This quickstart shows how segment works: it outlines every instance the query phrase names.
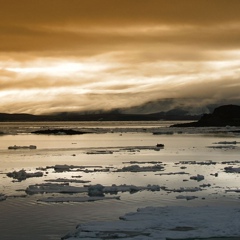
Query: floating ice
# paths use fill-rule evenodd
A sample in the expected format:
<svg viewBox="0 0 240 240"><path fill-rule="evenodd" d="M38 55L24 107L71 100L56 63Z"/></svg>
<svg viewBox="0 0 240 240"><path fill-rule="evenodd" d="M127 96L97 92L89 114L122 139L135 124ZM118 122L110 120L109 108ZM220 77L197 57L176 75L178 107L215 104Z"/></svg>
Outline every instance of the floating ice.
<svg viewBox="0 0 240 240"><path fill-rule="evenodd" d="M63 164L65 165L57 165L50 167L46 167L49 168L55 168L53 169L57 172L61 172L72 171L74 169L78 169L80 171L79 169L92 168L99 167L97 168L102 168L102 166L81 166L69 165Z"/></svg>
<svg viewBox="0 0 240 240"><path fill-rule="evenodd" d="M189 175L189 173L183 172L171 172L167 173L159 173L154 175L161 175L159 176L164 175Z"/></svg>
<svg viewBox="0 0 240 240"><path fill-rule="evenodd" d="M43 173L41 172L28 173L24 170L23 169L17 172L18 171L15 171L7 173L7 176L13 178L13 179L17 179L19 181L26 180L27 178L38 177L42 177L43 175Z"/></svg>
<svg viewBox="0 0 240 240"><path fill-rule="evenodd" d="M235 164L240 163L240 160L234 160L232 161L226 161L220 162L223 164Z"/></svg>
<svg viewBox="0 0 240 240"><path fill-rule="evenodd" d="M8 149L10 150L25 149L36 149L38 148L34 145L24 146L19 146L15 145L13 146L9 146Z"/></svg>
<svg viewBox="0 0 240 240"><path fill-rule="evenodd" d="M220 145L218 146L208 146L208 148L219 149L233 149L237 148L233 145Z"/></svg>
<svg viewBox="0 0 240 240"><path fill-rule="evenodd" d="M103 196L105 193L116 194L119 192L128 192L133 193L144 190L153 191L160 191L160 186L158 185L147 185L146 187L144 186L126 185L126 184L121 185L117 185L113 184L112 186L103 186L99 184L95 184L97 185L93 185L89 186L88 192L89 196Z"/></svg>
<svg viewBox="0 0 240 240"><path fill-rule="evenodd" d="M123 164L128 164L126 163L131 164L160 164L163 162L159 161L141 161L143 162L137 161L131 161L127 162L123 162Z"/></svg>
<svg viewBox="0 0 240 240"><path fill-rule="evenodd" d="M129 192L131 193L140 191L144 190L153 191L160 191L160 186L158 185L147 185L146 187L142 186L128 185L125 184L121 185L118 186L113 184L112 186L108 187L104 187L103 191L106 193L123 192Z"/></svg>
<svg viewBox="0 0 240 240"><path fill-rule="evenodd" d="M118 169L117 172L148 172L161 171L165 168L161 165L157 164L158 165L151 166L141 167L138 165L134 165L123 167L122 169Z"/></svg>
<svg viewBox="0 0 240 240"><path fill-rule="evenodd" d="M202 191L202 189L198 187L181 187L177 189L171 189L165 188L166 191L179 192L193 192Z"/></svg>
<svg viewBox="0 0 240 240"><path fill-rule="evenodd" d="M88 195L91 196L104 196L104 194L103 189L104 191L104 186L100 184L95 184L97 185L90 185L88 188Z"/></svg>
<svg viewBox="0 0 240 240"><path fill-rule="evenodd" d="M113 151L107 150L94 150L86 152L86 154L113 154Z"/></svg>
<svg viewBox="0 0 240 240"><path fill-rule="evenodd" d="M199 181L204 180L204 176L202 175L197 174L196 176L191 176L190 179L193 180Z"/></svg>
<svg viewBox="0 0 240 240"><path fill-rule="evenodd" d="M108 200L115 199L119 200L120 198L119 196L111 197L100 197L94 196L96 197L50 197L46 198L38 199L38 201L43 202L50 202L48 203L55 202L89 202L103 200Z"/></svg>
<svg viewBox="0 0 240 240"><path fill-rule="evenodd" d="M233 192L240 193L240 189L229 189L225 190L225 192Z"/></svg>
<svg viewBox="0 0 240 240"><path fill-rule="evenodd" d="M236 144L240 142L234 141L222 141L214 143L215 144Z"/></svg>
<svg viewBox="0 0 240 240"><path fill-rule="evenodd" d="M45 184L40 184L32 185L28 186L26 190L25 190L27 194L47 193L78 193L87 192L89 188L85 187L80 187L70 186L66 184L53 184L47 183Z"/></svg>
<svg viewBox="0 0 240 240"><path fill-rule="evenodd" d="M143 150L153 150L158 151L162 148L161 147L153 146L129 146L127 147L121 148L118 150L123 151L136 151L140 150L138 151Z"/></svg>
<svg viewBox="0 0 240 240"><path fill-rule="evenodd" d="M7 197L3 194L0 194L0 201L6 200Z"/></svg>
<svg viewBox="0 0 240 240"><path fill-rule="evenodd" d="M83 180L71 179L59 178L57 179L49 179L44 181L49 182L62 182L65 183L63 182L70 183L88 183L92 181L87 181Z"/></svg>
<svg viewBox="0 0 240 240"><path fill-rule="evenodd" d="M156 185L139 186L122 184L118 186L114 184L111 186L104 186L100 184L86 186L80 187L71 186L70 187L68 183L61 184L53 183L46 183L44 184L40 184L32 185L28 186L25 190L27 194L48 193L79 193L88 192L89 197L90 196L104 196L104 194L108 193L115 194L119 192L128 192L132 193L144 190L153 191L160 191L160 186Z"/></svg>
<svg viewBox="0 0 240 240"><path fill-rule="evenodd" d="M194 164L199 165L216 165L216 162L215 162L211 160L206 160L208 161L203 161L199 162L195 161L181 161L178 163L177 164L181 163L179 164L185 164L196 165Z"/></svg>
<svg viewBox="0 0 240 240"><path fill-rule="evenodd" d="M136 212L127 214L121 217L120 220L111 222L95 222L80 224L77 227L75 233L69 233L61 239L75 240L78 239L112 239L116 238L131 239L136 239L140 240L147 239L163 240L170 239L188 239L218 237L240 237L240 225L239 216L240 208L228 207L211 207L207 206L199 207L181 207L173 206L171 207L148 207L140 209Z"/></svg>
<svg viewBox="0 0 240 240"><path fill-rule="evenodd" d="M181 199L192 200L199 197L195 196L189 196L179 195L175 197L177 198L175 199Z"/></svg>
<svg viewBox="0 0 240 240"><path fill-rule="evenodd" d="M205 188L206 187L210 187L212 185L210 184L203 184L199 186Z"/></svg>
<svg viewBox="0 0 240 240"><path fill-rule="evenodd" d="M235 168L231 166L227 167L224 168L225 172L230 173L240 173L240 167Z"/></svg>

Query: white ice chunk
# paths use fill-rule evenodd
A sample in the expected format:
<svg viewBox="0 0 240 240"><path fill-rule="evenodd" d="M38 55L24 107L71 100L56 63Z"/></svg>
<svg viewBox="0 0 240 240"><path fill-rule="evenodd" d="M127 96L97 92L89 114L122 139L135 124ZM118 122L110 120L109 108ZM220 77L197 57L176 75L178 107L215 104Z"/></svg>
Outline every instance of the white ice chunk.
<svg viewBox="0 0 240 240"><path fill-rule="evenodd" d="M73 234L68 234L61 239L75 240L78 239L111 239L119 237L125 239L136 239L140 240L152 239L156 240L196 238L225 237L239 237L240 235L239 207L227 207L223 206L219 207L211 207L207 206L199 207L183 207L174 206L170 207L149 207L140 209L136 212L126 214L117 221L107 222L98 222L86 223L78 225L76 230Z"/></svg>

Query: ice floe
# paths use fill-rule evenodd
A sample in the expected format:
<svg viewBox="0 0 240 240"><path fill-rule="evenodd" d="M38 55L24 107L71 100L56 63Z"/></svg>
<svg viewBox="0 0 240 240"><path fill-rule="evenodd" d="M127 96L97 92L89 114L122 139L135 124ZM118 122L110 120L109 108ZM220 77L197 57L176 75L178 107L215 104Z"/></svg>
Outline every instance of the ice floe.
<svg viewBox="0 0 240 240"><path fill-rule="evenodd" d="M225 192L233 192L240 193L240 189L229 189L225 190Z"/></svg>
<svg viewBox="0 0 240 240"><path fill-rule="evenodd" d="M48 179L44 181L49 182L56 182L71 183L88 183L92 181L83 180L73 179L57 178L59 179Z"/></svg>
<svg viewBox="0 0 240 240"><path fill-rule="evenodd" d="M102 196L107 193L113 194L117 194L119 192L127 192L134 193L140 191L146 190L151 191L160 191L160 186L156 185L147 185L146 187L144 186L126 185L127 184L117 185L113 184L112 186L104 186L100 184L95 184L97 185L90 185L88 188L88 195L91 196Z"/></svg>
<svg viewBox="0 0 240 240"><path fill-rule="evenodd" d="M181 161L178 163L174 163L177 164L182 164L197 165L216 165L217 162L210 160L206 160L208 161Z"/></svg>
<svg viewBox="0 0 240 240"><path fill-rule="evenodd" d="M85 187L79 187L71 186L67 184L63 184L47 183L43 183L45 184L41 184L29 185L25 190L27 194L47 193L78 193L87 192L89 188Z"/></svg>
<svg viewBox="0 0 240 240"><path fill-rule="evenodd" d="M145 166L141 167L138 165L136 165L126 166L120 169L117 169L117 172L147 172L151 171L152 172L159 171L163 171L164 167L164 166L157 164L158 165L150 166Z"/></svg>
<svg viewBox="0 0 240 240"><path fill-rule="evenodd" d="M208 148L219 149L234 149L237 147L233 145L220 145L218 146L208 146Z"/></svg>
<svg viewBox="0 0 240 240"><path fill-rule="evenodd" d="M26 180L28 178L37 177L41 177L43 176L43 172L40 172L28 173L23 169L19 171L15 171L7 173L7 176L13 178L13 179L17 179L19 181Z"/></svg>
<svg viewBox="0 0 240 240"><path fill-rule="evenodd" d="M123 164L128 164L126 163L131 164L160 164L163 162L159 161L140 161L142 162L138 161L131 161L127 162L123 162Z"/></svg>
<svg viewBox="0 0 240 240"><path fill-rule="evenodd" d="M237 144L240 142L234 141L222 141L214 143L215 144Z"/></svg>
<svg viewBox="0 0 240 240"><path fill-rule="evenodd" d="M0 193L0 201L6 200L7 197L3 194Z"/></svg>
<svg viewBox="0 0 240 240"><path fill-rule="evenodd" d="M203 190L199 187L181 187L179 188L172 188L174 189L167 188L163 189L169 192L194 192L201 191Z"/></svg>
<svg viewBox="0 0 240 240"><path fill-rule="evenodd" d="M65 165L57 165L50 167L46 167L49 168L55 168L53 169L57 172L60 172L73 171L73 169L77 169L79 171L80 168L82 172L82 169L89 168L102 168L102 166L83 166L69 165L63 164Z"/></svg>
<svg viewBox="0 0 240 240"><path fill-rule="evenodd" d="M200 181L204 180L204 176L199 174L195 175L197 176L191 176L190 179L193 180Z"/></svg>
<svg viewBox="0 0 240 240"><path fill-rule="evenodd" d="M86 154L113 154L113 151L107 150L94 150L86 152Z"/></svg>
<svg viewBox="0 0 240 240"><path fill-rule="evenodd" d="M210 184L203 184L198 187L206 188L204 187L210 187L212 185Z"/></svg>
<svg viewBox="0 0 240 240"><path fill-rule="evenodd" d="M30 185L26 188L25 192L28 194L49 193L70 193L68 194L77 193L88 193L89 196L103 196L108 193L112 194L116 194L119 192L128 192L132 193L145 190L150 191L160 191L160 186L158 185L154 185L140 186L121 184L123 185L116 185L114 184L110 186L104 186L100 184L92 185L85 185L81 187L71 186L67 183L57 184L59 183L45 183L41 184Z"/></svg>
<svg viewBox="0 0 240 240"><path fill-rule="evenodd" d="M183 195L179 195L175 197L177 198L175 199L181 199L192 200L199 197L195 196L189 196Z"/></svg>
<svg viewBox="0 0 240 240"><path fill-rule="evenodd" d="M240 163L240 160L234 160L232 161L224 161L220 163L222 164L236 164Z"/></svg>
<svg viewBox="0 0 240 240"><path fill-rule="evenodd" d="M189 173L183 172L170 172L166 173L159 173L154 175L161 175L159 176L166 175L189 175Z"/></svg>
<svg viewBox="0 0 240 240"><path fill-rule="evenodd" d="M121 151L127 151L140 150L138 151L143 150L150 150L161 151L159 150L163 148L162 147L154 146L127 146L129 147L125 147L118 149Z"/></svg>
<svg viewBox="0 0 240 240"><path fill-rule="evenodd" d="M225 172L230 173L240 173L240 167L237 167L235 168L231 166L227 167L224 168Z"/></svg>
<svg viewBox="0 0 240 240"><path fill-rule="evenodd" d="M207 206L197 207L183 207L173 206L171 207L149 207L138 209L137 212L131 212L121 217L119 221L105 222L95 222L79 224L76 228L75 232L66 234L62 239L74 240L79 239L112 239L116 238L144 240L151 239L159 240L174 239L188 239L218 237L240 237L240 225L239 216L240 208L236 207L211 207Z"/></svg>
<svg viewBox="0 0 240 240"><path fill-rule="evenodd" d="M104 187L103 191L106 193L111 193L124 192L128 192L132 193L144 190L153 191L160 191L160 186L158 185L150 185L150 184L146 186L141 186L129 185L123 184L118 186L114 184L112 186L108 187Z"/></svg>
<svg viewBox="0 0 240 240"><path fill-rule="evenodd" d="M110 200L114 199L119 200L120 198L119 196L109 197L104 197L97 196L93 197L51 197L38 199L38 201L43 202L53 203L62 202L90 202L104 200Z"/></svg>
<svg viewBox="0 0 240 240"><path fill-rule="evenodd" d="M10 150L25 149L36 149L38 148L34 145L24 146L19 146L15 145L13 146L9 146L8 149Z"/></svg>

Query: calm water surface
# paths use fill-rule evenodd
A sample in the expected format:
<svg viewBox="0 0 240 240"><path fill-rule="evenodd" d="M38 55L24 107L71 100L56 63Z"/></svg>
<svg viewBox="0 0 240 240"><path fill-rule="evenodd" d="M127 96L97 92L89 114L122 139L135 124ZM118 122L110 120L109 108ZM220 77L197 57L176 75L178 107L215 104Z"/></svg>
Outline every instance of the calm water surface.
<svg viewBox="0 0 240 240"><path fill-rule="evenodd" d="M60 239L69 231L73 230L77 224L97 220L103 221L116 220L120 216L128 212L133 211L140 207L153 206L182 205L186 206L213 205L239 205L239 193L226 193L225 190L231 188L239 188L239 174L224 173L224 167L229 166L221 164L222 161L240 160L239 144L236 144L234 149L225 148L214 149L208 147L217 146L216 142L225 141L235 141L240 142L239 135L217 134L190 134L154 135L150 132L133 132L88 134L71 136L50 136L27 134L29 128L36 129L43 127L41 123L29 126L25 123L13 124L5 123L4 128L22 134L12 135L4 135L0 137L0 154L1 158L0 171L1 186L0 192L9 197L4 201L0 202L0 239L9 240L18 239L53 240ZM189 194L199 197L191 201L175 199L178 193L162 191L156 192L142 191L134 194L126 193L119 193L121 200L107 200L95 202L79 203L43 203L36 201L40 198L54 195L58 196L61 194L45 194L29 195L25 197L10 197L14 195L25 194L24 190L31 184L42 183L47 179L70 178L74 175L81 175L83 180L90 180L92 185L99 183L103 185L122 184L131 184L139 186L145 186L149 184L157 184L168 188L191 187L197 187L202 184L212 184L207 190ZM166 164L164 173L185 171L190 175L156 175L158 172L130 173L101 172L87 173L81 172L73 173L69 172L61 173L56 173L51 169L40 178L30 178L21 182L12 182L12 179L7 177L5 173L23 169L34 172L39 167L53 166L57 164L63 164L83 166L96 166L120 168L124 166L128 166L130 161L161 161ZM86 127L124 127L136 127L147 128L159 126L159 122L137 123L111 123L111 126L101 122L100 126L90 122L80 125ZM165 148L159 151L145 149L140 151L131 152L127 151L118 151L123 147L146 146L154 146L158 143L163 143ZM215 165L184 165L187 169L181 169L182 165L177 163L187 160L202 161L211 160L219 163ZM37 150L7 150L9 145L29 145L37 145ZM113 154L85 154L90 150L98 150L100 149L114 150ZM200 182L189 180L189 176L199 174L206 176L204 180ZM78 127L77 123L65 123L56 125L60 127ZM167 127L170 123L165 122L160 126ZM44 123L45 126L53 127L52 123ZM217 172L219 176L215 178L212 174ZM79 187L84 184L71 184ZM239 168L239 163L234 166Z"/></svg>

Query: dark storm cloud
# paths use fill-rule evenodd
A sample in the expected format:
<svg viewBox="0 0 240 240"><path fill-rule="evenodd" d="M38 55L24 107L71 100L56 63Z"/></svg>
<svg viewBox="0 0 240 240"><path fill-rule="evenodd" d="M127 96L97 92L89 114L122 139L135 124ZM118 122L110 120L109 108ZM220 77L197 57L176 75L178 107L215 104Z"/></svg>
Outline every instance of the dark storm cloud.
<svg viewBox="0 0 240 240"><path fill-rule="evenodd" d="M99 0L2 0L0 9L0 111L41 113L42 112L109 109L114 108L145 106L145 112L177 107L179 105L189 107L195 106L199 109L207 105L222 102L238 102L240 89L239 85L240 53L240 0ZM53 68L62 62L83 65L81 69L72 71L71 67ZM173 99L169 104L143 105L149 102L158 102L167 99Z"/></svg>
<svg viewBox="0 0 240 240"><path fill-rule="evenodd" d="M109 0L73 0L69 1L65 0L38 1L26 0L16 1L18 0L6 0L1 3L0 16L1 43L0 48L1 51L50 51L79 50L82 48L91 49L92 47L97 51L101 51L101 46L106 52L108 44L122 49L126 45L138 43L146 43L150 44L155 43L206 45L211 47L224 45L239 46L239 35L238 26L240 19L240 2L237 0L200 0L196 1L188 0L151 0L147 1L143 0L117 0L113 1ZM134 27L138 29L161 26L169 27L169 31L142 31L138 33L131 30L130 26Z"/></svg>

